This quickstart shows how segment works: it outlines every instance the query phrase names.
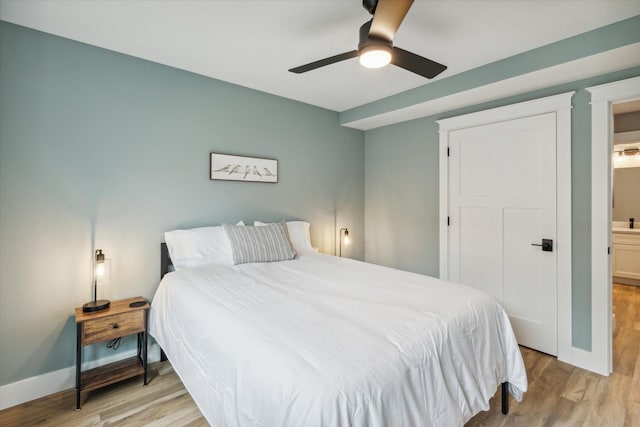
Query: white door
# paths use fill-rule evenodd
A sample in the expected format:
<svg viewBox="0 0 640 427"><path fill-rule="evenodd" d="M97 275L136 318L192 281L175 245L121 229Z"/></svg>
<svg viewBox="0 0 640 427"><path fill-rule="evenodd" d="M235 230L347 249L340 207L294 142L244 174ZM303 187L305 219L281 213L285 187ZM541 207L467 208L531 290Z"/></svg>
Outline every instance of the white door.
<svg viewBox="0 0 640 427"><path fill-rule="evenodd" d="M556 112L459 130L450 132L449 181L449 279L479 288L491 294L500 301L508 314L520 344L553 355L557 355L557 312L556 251L542 251L542 239L556 240Z"/></svg>

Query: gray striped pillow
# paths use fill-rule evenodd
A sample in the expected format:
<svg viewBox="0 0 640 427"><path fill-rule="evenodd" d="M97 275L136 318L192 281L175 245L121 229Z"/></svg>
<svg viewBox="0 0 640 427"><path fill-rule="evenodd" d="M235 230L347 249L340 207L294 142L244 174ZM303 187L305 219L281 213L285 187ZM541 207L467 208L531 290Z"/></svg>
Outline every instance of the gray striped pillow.
<svg viewBox="0 0 640 427"><path fill-rule="evenodd" d="M263 262L271 262L295 259L296 253L291 246L285 222L280 222L257 227L251 226L239 226L228 224L223 224L224 229L231 244L234 265L246 263Z"/></svg>

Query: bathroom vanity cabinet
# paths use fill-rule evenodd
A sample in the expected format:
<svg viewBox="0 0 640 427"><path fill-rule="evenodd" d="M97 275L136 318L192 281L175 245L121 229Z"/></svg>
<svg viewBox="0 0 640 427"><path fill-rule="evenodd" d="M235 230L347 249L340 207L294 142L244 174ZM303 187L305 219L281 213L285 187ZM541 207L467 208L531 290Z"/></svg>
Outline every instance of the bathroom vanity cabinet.
<svg viewBox="0 0 640 427"><path fill-rule="evenodd" d="M622 231L618 231L614 228L612 241L613 251L612 267L613 273L613 281L617 283L640 286L640 230L630 229Z"/></svg>

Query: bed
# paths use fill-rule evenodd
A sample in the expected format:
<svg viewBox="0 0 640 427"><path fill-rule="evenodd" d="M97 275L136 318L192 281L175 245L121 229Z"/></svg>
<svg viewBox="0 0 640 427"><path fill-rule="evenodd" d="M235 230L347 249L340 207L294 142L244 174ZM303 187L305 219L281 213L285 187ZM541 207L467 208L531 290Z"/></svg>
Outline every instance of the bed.
<svg viewBox="0 0 640 427"><path fill-rule="evenodd" d="M480 410L488 410L490 399L502 383L503 412L506 412L507 390L519 401L528 387L524 364L506 313L493 298L475 289L429 277L297 248L294 260L237 264L205 262L166 274L171 263L167 248L162 246L162 278L151 307L151 332L208 422L213 426L461 426Z"/></svg>

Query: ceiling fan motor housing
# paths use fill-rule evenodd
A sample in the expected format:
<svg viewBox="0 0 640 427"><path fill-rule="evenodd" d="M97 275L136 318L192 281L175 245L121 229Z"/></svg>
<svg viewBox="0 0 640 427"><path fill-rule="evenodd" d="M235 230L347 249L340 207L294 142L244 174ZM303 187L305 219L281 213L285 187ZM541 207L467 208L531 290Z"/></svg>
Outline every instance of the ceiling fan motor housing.
<svg viewBox="0 0 640 427"><path fill-rule="evenodd" d="M359 39L358 50L359 52L366 48L370 46L374 46L379 47L384 46L390 50L392 50L393 45L391 41L378 37L369 34L370 28L372 23L372 19L361 26L359 32Z"/></svg>

